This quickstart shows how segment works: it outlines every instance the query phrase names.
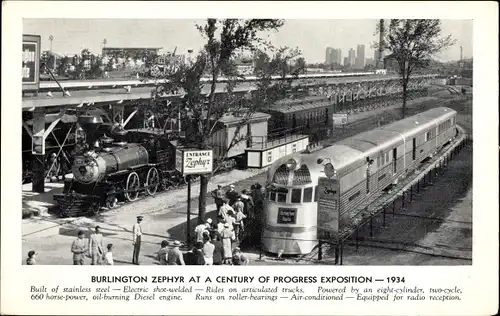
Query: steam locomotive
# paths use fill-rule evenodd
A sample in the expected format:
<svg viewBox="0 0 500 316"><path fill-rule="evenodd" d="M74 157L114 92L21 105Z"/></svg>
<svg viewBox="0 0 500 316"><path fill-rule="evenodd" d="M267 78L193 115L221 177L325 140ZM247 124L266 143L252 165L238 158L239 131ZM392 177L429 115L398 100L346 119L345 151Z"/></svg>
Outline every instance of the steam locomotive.
<svg viewBox="0 0 500 316"><path fill-rule="evenodd" d="M58 207L58 214L63 217L98 213L102 207L111 208L115 207L120 199L131 202L138 199L140 194L154 195L159 191L178 186L186 182L182 174L175 169L175 148L168 136L163 133L153 131L127 131L119 126L111 131L112 138L105 134L99 135L98 127L102 121L98 116L81 116L79 120L82 127L86 132L87 138L85 144L79 144L80 148L75 156L72 168L72 178L66 179L63 193L53 195Z"/></svg>

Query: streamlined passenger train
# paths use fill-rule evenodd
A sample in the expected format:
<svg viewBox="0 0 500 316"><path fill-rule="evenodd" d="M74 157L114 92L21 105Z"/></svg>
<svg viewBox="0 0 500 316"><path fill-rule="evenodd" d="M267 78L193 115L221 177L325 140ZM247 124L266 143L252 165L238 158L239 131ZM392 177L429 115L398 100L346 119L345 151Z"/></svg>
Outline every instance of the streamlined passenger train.
<svg viewBox="0 0 500 316"><path fill-rule="evenodd" d="M267 171L267 192L264 210L265 222L262 238L263 247L266 252L288 254L306 254L312 251L317 243L318 178L325 177L325 161L329 162L327 171L336 181L338 189L333 193L339 195L337 205L340 216L356 208L370 195L386 188L417 168L424 159L433 155L456 136L456 111L445 107L439 107L343 140L329 147L310 153L300 153L277 160Z"/></svg>

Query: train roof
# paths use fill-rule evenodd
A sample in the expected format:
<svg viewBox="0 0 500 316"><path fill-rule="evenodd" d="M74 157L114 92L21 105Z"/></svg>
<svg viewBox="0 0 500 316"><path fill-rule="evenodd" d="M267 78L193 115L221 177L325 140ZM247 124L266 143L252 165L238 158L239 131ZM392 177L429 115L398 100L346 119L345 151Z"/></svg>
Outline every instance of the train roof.
<svg viewBox="0 0 500 316"><path fill-rule="evenodd" d="M398 145L403 142L401 134L405 136L415 131L415 126L419 126L423 128L438 124L446 120L457 112L449 108L443 107L439 107L427 111L370 131L364 132L354 136L347 138L321 150L311 153L301 153L278 159L269 170L268 177L272 176L277 168L292 158L297 161L298 166L307 165L309 171L317 177L321 176L324 169L323 165L317 163L318 158L329 158L336 169L340 170L356 162L368 155L373 155L375 151L396 144Z"/></svg>

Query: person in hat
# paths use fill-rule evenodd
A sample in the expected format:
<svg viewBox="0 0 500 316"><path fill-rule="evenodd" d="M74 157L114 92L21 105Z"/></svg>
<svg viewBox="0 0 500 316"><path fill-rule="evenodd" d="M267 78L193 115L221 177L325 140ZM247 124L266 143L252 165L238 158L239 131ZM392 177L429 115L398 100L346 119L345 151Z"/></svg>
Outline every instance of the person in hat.
<svg viewBox="0 0 500 316"><path fill-rule="evenodd" d="M226 193L226 197L229 201L229 205L233 206L233 205L236 201L238 196L239 196L238 192L235 190L235 186L232 184L231 184L229 189Z"/></svg>
<svg viewBox="0 0 500 316"><path fill-rule="evenodd" d="M203 244L203 234L206 230L207 233L209 233L210 227L212 223L212 219L210 218L208 218L205 222L205 223L200 224L197 226L196 227L194 233L195 231L196 241L198 242L202 242Z"/></svg>
<svg viewBox="0 0 500 316"><path fill-rule="evenodd" d="M157 254L157 258L159 262L160 265L167 265L167 255L169 250L168 249L168 242L167 240L163 240L161 243L161 247Z"/></svg>
<svg viewBox="0 0 500 316"><path fill-rule="evenodd" d="M36 265L36 257L38 254L33 250L32 250L28 252L28 255L26 260L26 264L29 265Z"/></svg>
<svg viewBox="0 0 500 316"><path fill-rule="evenodd" d="M173 247L168 251L167 256L167 264L170 265L185 265L185 261L184 260L183 255L179 248L182 244L177 240L173 242Z"/></svg>
<svg viewBox="0 0 500 316"><path fill-rule="evenodd" d="M87 251L87 243L85 243L84 239L85 235L84 231L80 231L79 230L77 239L74 240L71 247L71 251L73 254L73 264L76 265L84 265L84 258L85 254Z"/></svg>
<svg viewBox="0 0 500 316"><path fill-rule="evenodd" d="M137 220L136 224L134 224L132 232L133 232L133 244L134 246L132 263L138 265L139 265L139 256L141 245L142 232L142 228L141 224L143 220L143 216L137 216Z"/></svg>
<svg viewBox="0 0 500 316"><path fill-rule="evenodd" d="M91 260L91 265L101 265L104 254L103 237L101 233L99 225L95 227L95 232L90 235L89 239L89 243L88 247L90 256L92 261Z"/></svg>
<svg viewBox="0 0 500 316"><path fill-rule="evenodd" d="M223 263L231 264L232 252L232 242L235 238L234 232L233 231L230 227L230 223L225 223L224 225L224 229L221 234L223 248L223 252L224 258Z"/></svg>
<svg viewBox="0 0 500 316"><path fill-rule="evenodd" d="M217 187L217 189L212 192L212 196L216 205L217 209L218 212L223 203L222 202L224 198L224 193L222 187L223 186L219 184Z"/></svg>
<svg viewBox="0 0 500 316"><path fill-rule="evenodd" d="M241 252L240 248L236 247L234 251L234 254L232 260L233 261L232 264L235 265L248 265L249 261L249 259Z"/></svg>

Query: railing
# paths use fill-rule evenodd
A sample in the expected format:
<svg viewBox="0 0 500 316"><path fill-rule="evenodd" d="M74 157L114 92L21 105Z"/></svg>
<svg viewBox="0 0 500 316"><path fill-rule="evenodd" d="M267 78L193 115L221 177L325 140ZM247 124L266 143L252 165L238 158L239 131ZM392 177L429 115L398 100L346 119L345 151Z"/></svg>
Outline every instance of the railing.
<svg viewBox="0 0 500 316"><path fill-rule="evenodd" d="M254 149L265 149L281 145L281 144L285 144L307 137L307 135L294 134L286 133L285 135L279 138L269 139L269 137L267 136L252 136L252 144L251 148Z"/></svg>

